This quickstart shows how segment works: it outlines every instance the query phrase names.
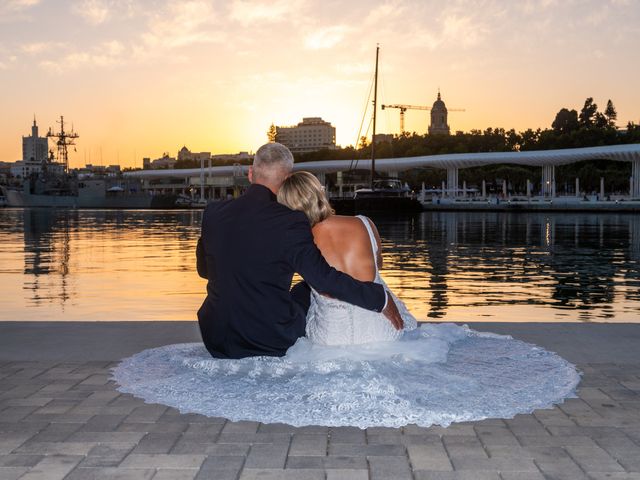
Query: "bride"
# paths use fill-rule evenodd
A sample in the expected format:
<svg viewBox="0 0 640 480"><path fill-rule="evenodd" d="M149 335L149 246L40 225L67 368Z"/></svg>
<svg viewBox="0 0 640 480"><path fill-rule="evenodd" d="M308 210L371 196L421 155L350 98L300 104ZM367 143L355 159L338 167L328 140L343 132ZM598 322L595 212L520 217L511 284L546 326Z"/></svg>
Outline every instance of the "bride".
<svg viewBox="0 0 640 480"><path fill-rule="evenodd" d="M403 330L397 330L385 316L321 295L312 288L311 304L307 315L306 336L298 339L283 357L250 357L239 359L213 359L201 343L177 344L146 350L122 361L112 372L119 391L141 397L145 400L175 407L184 413L197 413L235 420L247 420L303 426L309 425L370 427L374 426L399 427L409 424L446 426L453 422L495 418L510 418L516 414L549 407L574 395L580 377L575 367L554 353L506 336L479 332L453 324L424 324L419 327L405 305L392 294L404 323ZM279 191L278 200L291 208L302 211L309 217L315 242L330 265L356 278L384 284L379 272L382 261L380 238L374 223L364 216L348 217L334 214L317 179L311 173L299 172L288 177Z"/></svg>
<svg viewBox="0 0 640 480"><path fill-rule="evenodd" d="M317 178L309 172L300 171L292 174L284 181L277 195L278 201L292 209L301 211L307 215L311 224L314 241L329 264L338 270L343 272L360 281L371 281L383 285L386 291L390 291L380 276L379 269L382 264L382 257L379 234L374 223L365 216L359 215L354 217L335 215ZM307 316L306 336L309 341L322 345L342 345L397 340L403 332L395 328L384 315L319 294L311 285L311 303ZM403 318L405 332L416 328L417 322L403 303L397 297L392 296Z"/></svg>

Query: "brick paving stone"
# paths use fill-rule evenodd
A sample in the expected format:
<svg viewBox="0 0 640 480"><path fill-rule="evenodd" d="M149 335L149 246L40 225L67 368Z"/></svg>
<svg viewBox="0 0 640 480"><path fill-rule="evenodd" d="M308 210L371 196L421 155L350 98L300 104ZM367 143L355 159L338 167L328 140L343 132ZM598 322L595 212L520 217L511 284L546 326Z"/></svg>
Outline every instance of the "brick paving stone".
<svg viewBox="0 0 640 480"><path fill-rule="evenodd" d="M95 443L83 442L33 442L29 441L24 444L15 450L16 453L35 454L52 455L59 454L82 455L86 455L95 445Z"/></svg>
<svg viewBox="0 0 640 480"><path fill-rule="evenodd" d="M78 414L67 413L63 414L32 414L22 420L25 423L81 423L83 424L89 421L94 415L90 414Z"/></svg>
<svg viewBox="0 0 640 480"><path fill-rule="evenodd" d="M83 456L71 455L52 455L44 458L29 470L21 479L26 480L61 480L65 478L69 472L75 468L78 463L82 460Z"/></svg>
<svg viewBox="0 0 640 480"><path fill-rule="evenodd" d="M256 434L259 426L259 422L245 421L233 422L229 421L224 424L224 426L221 432L226 434L229 433Z"/></svg>
<svg viewBox="0 0 640 480"><path fill-rule="evenodd" d="M430 434L435 435L460 436L475 436L476 434L474 430L473 425L463 424L452 424L448 427L444 427L434 426L428 428L427 431Z"/></svg>
<svg viewBox="0 0 640 480"><path fill-rule="evenodd" d="M182 434L180 433L148 433L139 441L138 445L134 448L133 453L140 454L155 454L168 453L176 443Z"/></svg>
<svg viewBox="0 0 640 480"><path fill-rule="evenodd" d="M316 456L295 456L293 457L288 457L285 464L286 469L324 469L324 457ZM366 460L363 456L362 459L366 465Z"/></svg>
<svg viewBox="0 0 640 480"><path fill-rule="evenodd" d="M292 438L291 446L288 456L325 456L327 453L327 446L328 440L327 436L323 435L295 434Z"/></svg>
<svg viewBox="0 0 640 480"><path fill-rule="evenodd" d="M405 456L381 456L377 457L369 457L369 467L371 480L413 480L412 472L408 460Z"/></svg>
<svg viewBox="0 0 640 480"><path fill-rule="evenodd" d="M10 454L6 455L0 455L0 467L31 467L33 466L43 459L43 455L16 454Z"/></svg>
<svg viewBox="0 0 640 480"><path fill-rule="evenodd" d="M222 432L217 439L217 443L258 443L289 444L291 439L290 434L280 433L257 433L253 434L247 433L226 433Z"/></svg>
<svg viewBox="0 0 640 480"><path fill-rule="evenodd" d="M612 457L604 450L596 446L568 446L564 448L575 461L586 471L599 472L609 472L624 471L624 468Z"/></svg>
<svg viewBox="0 0 640 480"><path fill-rule="evenodd" d="M126 443L139 442L145 434L141 432L101 432L80 431L71 435L67 440L69 442L80 442L103 443ZM154 452L142 452L145 453L156 453Z"/></svg>
<svg viewBox="0 0 640 480"><path fill-rule="evenodd" d="M316 426L312 425L310 426L298 427L296 433L299 434L308 434L329 435L329 427L323 426Z"/></svg>
<svg viewBox="0 0 640 480"><path fill-rule="evenodd" d="M183 470L173 469L169 470L159 469L153 477L153 480L193 480L198 475L198 471L189 469L190 470Z"/></svg>
<svg viewBox="0 0 640 480"><path fill-rule="evenodd" d="M144 404L136 408L125 418L124 422L145 423L153 423L157 421L167 409L168 407L162 405L150 404Z"/></svg>
<svg viewBox="0 0 640 480"><path fill-rule="evenodd" d="M217 437L222 430L224 424L220 423L213 424L193 423L192 424L186 423L171 422L159 425L166 425L167 427L174 426L173 428L165 430L168 432L171 431L173 432L184 431L186 435L192 434L205 435L212 439ZM181 426L187 429L179 429Z"/></svg>
<svg viewBox="0 0 640 480"><path fill-rule="evenodd" d="M517 437L520 444L524 446L558 446L581 445L595 445L595 441L588 436L580 435L566 436L519 436Z"/></svg>
<svg viewBox="0 0 640 480"><path fill-rule="evenodd" d="M212 424L225 423L226 420L218 418L213 418L198 414L192 413L186 414L182 414L176 409L172 408L168 408L164 413L157 421L161 423L166 422L174 422L178 418L182 421L189 423L201 423Z"/></svg>
<svg viewBox="0 0 640 480"><path fill-rule="evenodd" d="M544 427L553 426L575 426L575 423L570 419L568 415L558 408L550 409L540 410L534 411L533 414L536 418Z"/></svg>
<svg viewBox="0 0 640 480"><path fill-rule="evenodd" d="M640 473L634 472L616 473L588 472L589 480L640 480Z"/></svg>
<svg viewBox="0 0 640 480"><path fill-rule="evenodd" d="M79 467L72 471L64 480L151 480L156 473L156 469L138 469L130 470L119 468L108 467L102 468L83 468Z"/></svg>
<svg viewBox="0 0 640 480"><path fill-rule="evenodd" d="M293 457L289 456L285 466L288 469L320 469L331 470L335 469L346 470L360 470L367 469L367 458L363 456L361 457L335 456L322 457L318 456L297 456Z"/></svg>
<svg viewBox="0 0 640 480"><path fill-rule="evenodd" d="M330 444L329 449L329 455L338 456L365 456L369 457L374 456L402 456L406 454L405 446L399 445L371 445L349 444Z"/></svg>
<svg viewBox="0 0 640 480"><path fill-rule="evenodd" d="M0 421L5 422L18 422L24 419L39 408L35 406L17 406L15 407L8 407L3 409L0 413Z"/></svg>
<svg viewBox="0 0 640 480"><path fill-rule="evenodd" d="M455 470L471 470L475 471L482 470L494 471L535 472L539 472L533 459L514 457L498 457L482 459L481 458L455 457L451 459Z"/></svg>
<svg viewBox="0 0 640 480"><path fill-rule="evenodd" d="M252 446L246 459L245 468L274 468L279 469L284 468L287 457L287 453L289 449L289 443L285 444L255 444Z"/></svg>
<svg viewBox="0 0 640 480"><path fill-rule="evenodd" d="M419 471L414 473L415 480L502 480L497 472L477 471L468 471L446 472L432 471L434 472L426 471Z"/></svg>
<svg viewBox="0 0 640 480"><path fill-rule="evenodd" d="M507 426L497 426L489 425L487 426L478 426L474 427L475 430L483 445L519 445L518 441L515 436Z"/></svg>
<svg viewBox="0 0 640 480"><path fill-rule="evenodd" d="M16 480L24 475L28 471L28 467L0 467L0 479L5 480Z"/></svg>
<svg viewBox="0 0 640 480"><path fill-rule="evenodd" d="M186 454L182 455L156 454L129 454L120 465L124 468L144 468L189 469L199 469L206 457L205 455L190 455Z"/></svg>
<svg viewBox="0 0 640 480"><path fill-rule="evenodd" d="M330 440L330 444L366 444L366 432L363 430L356 427L332 427L329 432Z"/></svg>
<svg viewBox="0 0 640 480"><path fill-rule="evenodd" d="M501 476L502 480L545 480L545 477L539 472L501 472Z"/></svg>
<svg viewBox="0 0 640 480"><path fill-rule="evenodd" d="M245 457L231 456L227 457L221 456L223 457L208 457L202 465L196 477L199 480L209 480L213 479L218 480L236 480L245 462Z"/></svg>
<svg viewBox="0 0 640 480"><path fill-rule="evenodd" d="M122 461L133 449L136 444L130 443L111 443L109 444L100 444L93 447L79 465L79 468L88 467L117 467Z"/></svg>
<svg viewBox="0 0 640 480"><path fill-rule="evenodd" d="M91 417L83 426L80 430L84 432L114 432L120 424L128 417L125 415L117 415L99 414Z"/></svg>
<svg viewBox="0 0 640 480"><path fill-rule="evenodd" d="M323 470L312 470L296 469L292 470L276 469L244 469L240 476L240 480L325 480L325 474Z"/></svg>
<svg viewBox="0 0 640 480"><path fill-rule="evenodd" d="M426 445L441 444L442 440L440 436L434 435L409 435L405 434L401 436L400 442L406 446L411 445Z"/></svg>
<svg viewBox="0 0 640 480"><path fill-rule="evenodd" d="M23 407L43 407L54 400L50 397L39 397L31 396L24 398L9 398L5 400L0 400L0 404L4 406L18 407L22 406Z"/></svg>
<svg viewBox="0 0 640 480"><path fill-rule="evenodd" d="M290 425L277 423L273 424L263 424L261 423L258 428L258 433L282 433L293 434L297 432L298 428Z"/></svg>
<svg viewBox="0 0 640 480"><path fill-rule="evenodd" d="M9 454L15 451L29 440L35 433L28 431L24 433L3 433L0 437L0 454Z"/></svg>
<svg viewBox="0 0 640 480"><path fill-rule="evenodd" d="M397 432L380 434L367 434L366 438L368 444L385 444L402 443L403 434L398 430Z"/></svg>
<svg viewBox="0 0 640 480"><path fill-rule="evenodd" d="M213 444L209 442L199 442L187 440L183 437L174 446L170 452L172 454L205 454L209 456L246 456L252 444Z"/></svg>
<svg viewBox="0 0 640 480"><path fill-rule="evenodd" d="M336 469L332 470L326 470L326 480L369 480L369 473L367 469L357 470L345 470Z"/></svg>
<svg viewBox="0 0 640 480"><path fill-rule="evenodd" d="M568 478L566 479L575 478L579 479L586 477L583 471L571 458L565 457L558 457L554 458L536 458L534 461L537 466L544 475L551 478Z"/></svg>
<svg viewBox="0 0 640 480"><path fill-rule="evenodd" d="M443 444L438 445L411 445L407 447L409 458L412 466L414 470L445 471L451 471L453 468Z"/></svg>

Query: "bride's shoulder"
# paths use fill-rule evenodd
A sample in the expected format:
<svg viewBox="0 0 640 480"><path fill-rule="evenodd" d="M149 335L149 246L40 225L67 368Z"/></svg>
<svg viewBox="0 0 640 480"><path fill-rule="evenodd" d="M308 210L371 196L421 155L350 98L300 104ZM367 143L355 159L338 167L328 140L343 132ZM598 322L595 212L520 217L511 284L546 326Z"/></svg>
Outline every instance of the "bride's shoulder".
<svg viewBox="0 0 640 480"><path fill-rule="evenodd" d="M355 228L359 228L362 223L359 218L354 216L338 215L332 215L321 222L317 224L313 227L314 231L329 231L342 230Z"/></svg>

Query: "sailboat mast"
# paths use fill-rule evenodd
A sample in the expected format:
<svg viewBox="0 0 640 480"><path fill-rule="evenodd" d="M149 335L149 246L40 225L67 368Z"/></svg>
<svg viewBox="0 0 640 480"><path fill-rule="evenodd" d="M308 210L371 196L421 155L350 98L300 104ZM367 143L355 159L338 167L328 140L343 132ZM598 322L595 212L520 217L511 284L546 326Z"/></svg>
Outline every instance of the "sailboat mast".
<svg viewBox="0 0 640 480"><path fill-rule="evenodd" d="M379 45L377 45L376 50L375 74L374 79L374 89L373 112L373 128L372 132L371 155L371 164L370 183L370 187L373 191L374 182L375 170L375 150L376 128L377 99L378 68Z"/></svg>

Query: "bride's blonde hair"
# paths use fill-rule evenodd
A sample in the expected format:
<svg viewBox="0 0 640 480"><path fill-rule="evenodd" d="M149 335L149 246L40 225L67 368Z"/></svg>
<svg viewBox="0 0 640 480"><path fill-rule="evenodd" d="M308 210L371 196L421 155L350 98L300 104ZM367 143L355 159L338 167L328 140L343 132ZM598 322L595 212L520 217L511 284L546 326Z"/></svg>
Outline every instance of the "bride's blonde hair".
<svg viewBox="0 0 640 480"><path fill-rule="evenodd" d="M323 187L314 175L305 171L298 171L288 176L283 183L278 192L277 196L278 202L294 210L301 211L306 214L312 227L335 213L331 207L324 191Z"/></svg>

